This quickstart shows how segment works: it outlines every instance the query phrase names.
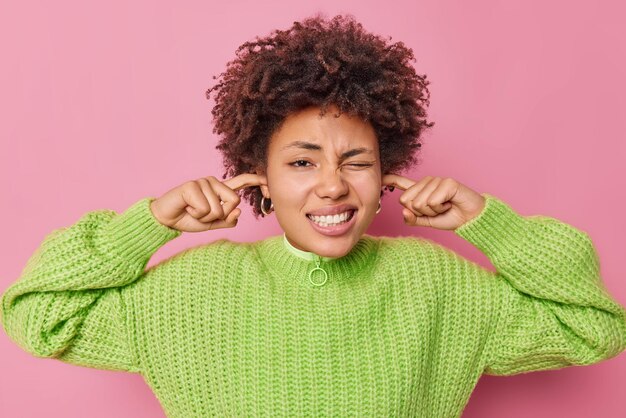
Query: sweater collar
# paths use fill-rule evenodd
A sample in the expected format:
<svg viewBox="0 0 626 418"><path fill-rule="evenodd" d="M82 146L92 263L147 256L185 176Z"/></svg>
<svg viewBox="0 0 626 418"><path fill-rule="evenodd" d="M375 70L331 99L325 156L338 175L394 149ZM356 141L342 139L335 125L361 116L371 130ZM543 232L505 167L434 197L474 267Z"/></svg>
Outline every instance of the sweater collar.
<svg viewBox="0 0 626 418"><path fill-rule="evenodd" d="M276 277L291 280L300 280L311 286L327 286L333 283L339 283L360 278L374 263L378 249L379 241L373 236L364 233L359 240L353 247L350 252L342 257L333 258L320 256L314 253L300 250L291 245L284 234L267 238L261 241L257 247L257 254L267 269Z"/></svg>

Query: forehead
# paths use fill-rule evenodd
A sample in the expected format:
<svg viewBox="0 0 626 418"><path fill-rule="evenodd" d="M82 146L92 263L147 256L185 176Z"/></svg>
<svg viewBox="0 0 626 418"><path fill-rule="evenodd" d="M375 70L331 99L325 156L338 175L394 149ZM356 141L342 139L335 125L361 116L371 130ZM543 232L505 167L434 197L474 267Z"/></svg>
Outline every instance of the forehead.
<svg viewBox="0 0 626 418"><path fill-rule="evenodd" d="M283 122L279 128L272 136L270 143L270 152L288 152L296 148L282 149L288 144L297 140L311 142L318 144L325 150L338 151L357 146L370 148L376 150L378 146L377 138L372 125L358 117L343 113L338 117L334 117L338 110L335 106L329 106L325 114L320 116L320 107L312 107L290 114Z"/></svg>

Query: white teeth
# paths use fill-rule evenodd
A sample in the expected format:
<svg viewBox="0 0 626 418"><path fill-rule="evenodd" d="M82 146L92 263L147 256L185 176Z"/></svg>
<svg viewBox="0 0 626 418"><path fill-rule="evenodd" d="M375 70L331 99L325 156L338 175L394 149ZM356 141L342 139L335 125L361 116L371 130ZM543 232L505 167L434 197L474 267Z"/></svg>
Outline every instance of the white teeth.
<svg viewBox="0 0 626 418"><path fill-rule="evenodd" d="M335 225L346 221L350 214L351 210L339 214L322 216L307 215L310 219L319 224L323 226Z"/></svg>

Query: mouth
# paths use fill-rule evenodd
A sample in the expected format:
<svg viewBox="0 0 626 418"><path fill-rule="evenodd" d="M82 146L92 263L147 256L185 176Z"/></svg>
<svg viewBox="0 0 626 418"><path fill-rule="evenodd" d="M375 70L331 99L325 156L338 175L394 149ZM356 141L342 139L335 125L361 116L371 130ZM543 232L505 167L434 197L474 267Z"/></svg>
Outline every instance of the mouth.
<svg viewBox="0 0 626 418"><path fill-rule="evenodd" d="M315 216L308 214L306 215L310 223L316 231L324 235L331 236L335 236L342 235L349 231L355 223L356 219L355 213L359 211L355 209L351 209L345 212L331 216Z"/></svg>

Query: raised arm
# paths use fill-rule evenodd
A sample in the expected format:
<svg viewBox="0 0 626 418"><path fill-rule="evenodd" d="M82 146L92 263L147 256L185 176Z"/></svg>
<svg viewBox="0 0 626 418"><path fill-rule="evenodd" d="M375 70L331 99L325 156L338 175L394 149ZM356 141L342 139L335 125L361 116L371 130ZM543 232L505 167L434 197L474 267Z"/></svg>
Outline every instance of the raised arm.
<svg viewBox="0 0 626 418"><path fill-rule="evenodd" d="M141 277L150 258L157 249L182 233L158 222L150 210L150 202L155 199L148 197L138 201L121 214L106 209L86 213L73 226L58 229L49 234L28 261L19 279L7 288L1 299L1 321L6 334L21 348L37 357L54 358L69 363L92 368L140 372L127 326L127 315L120 289Z"/></svg>
<svg viewBox="0 0 626 418"><path fill-rule="evenodd" d="M455 233L473 244L487 256L496 268L497 273L490 272L473 263L467 262L474 274L485 276L482 281L488 287L483 294L489 298L483 302L491 308L495 326L487 341L484 375L509 375L527 372L593 364L614 357L626 349L626 310L610 296L602 282L598 255L588 234L556 219L544 216L521 216L502 201L491 195L485 193L486 205L480 215L455 230Z"/></svg>

